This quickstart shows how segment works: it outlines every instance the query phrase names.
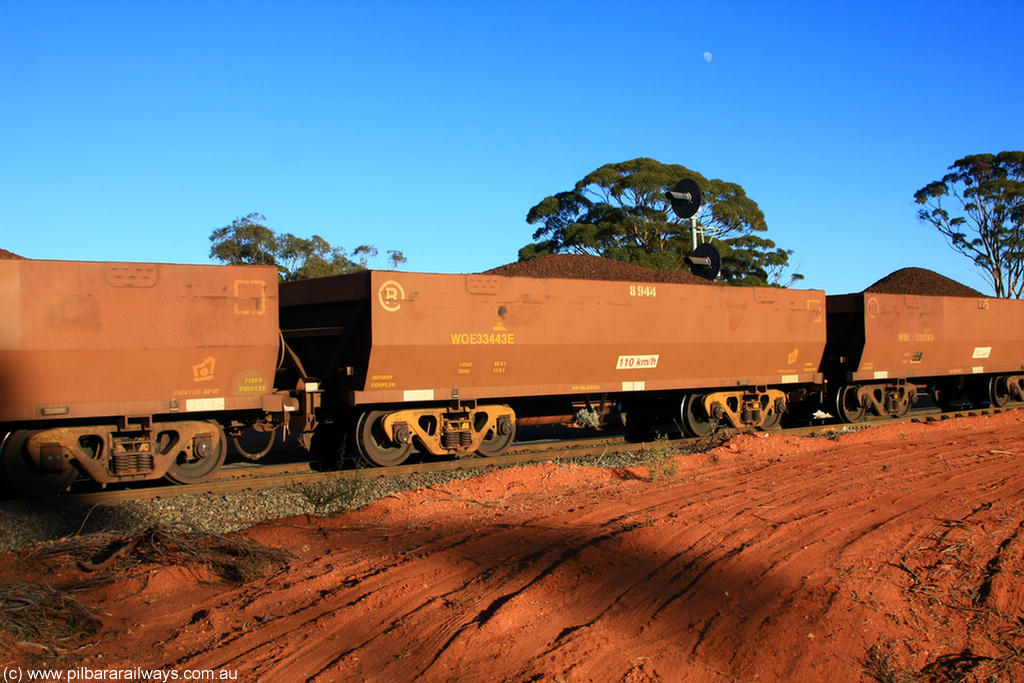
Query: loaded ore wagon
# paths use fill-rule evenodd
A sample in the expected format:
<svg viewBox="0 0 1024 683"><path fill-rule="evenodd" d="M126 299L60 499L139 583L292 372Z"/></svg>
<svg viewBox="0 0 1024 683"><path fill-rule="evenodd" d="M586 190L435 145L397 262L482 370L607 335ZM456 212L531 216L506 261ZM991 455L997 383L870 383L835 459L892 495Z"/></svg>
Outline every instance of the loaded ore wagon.
<svg viewBox="0 0 1024 683"><path fill-rule="evenodd" d="M500 454L512 443L519 426L560 422L623 423L632 435L645 437L655 425L668 423L695 437L708 434L719 424L748 429L774 429L785 413L809 414L821 407L850 422L876 415L904 415L924 390L946 405L1024 402L1024 302L983 297L975 291L890 287L909 271L941 279L932 272L905 268L861 293L826 297L823 291L720 286L691 280L686 273L653 271L603 259L545 258L480 274L432 274L373 271L279 284L276 269L264 267L0 260L0 471L8 483L29 496L60 492L82 474L102 484L164 478L191 484L209 478L224 461L230 437L240 455L256 460L268 451L278 430L298 432L301 444L331 459L354 450L373 465L402 463L415 450L438 457ZM262 450L247 452L239 438L248 429L264 433Z"/></svg>
<svg viewBox="0 0 1024 683"><path fill-rule="evenodd" d="M299 362L298 375L320 379L324 413L340 423L355 422L355 443L362 456L378 464L402 463L415 447L436 455L499 454L514 438L516 425L567 415L582 404L602 414L622 407L633 424L649 424L663 408L691 434L705 434L721 421L738 426L771 428L793 401L821 382L820 367L825 341L825 296L823 291L644 282L375 271L281 284L281 332L292 356Z"/></svg>
<svg viewBox="0 0 1024 683"><path fill-rule="evenodd" d="M214 471L225 458L225 431L259 419L267 409L283 410L284 397L272 392L279 347L277 273L272 267L214 266L26 260L0 260L0 433L6 433L1 461L6 478L23 493L36 494L64 490L81 472L101 483L168 477L179 482L200 481Z"/></svg>
<svg viewBox="0 0 1024 683"><path fill-rule="evenodd" d="M1003 406L1011 400L1024 401L1024 301L971 296L935 296L869 291L827 297L829 343L822 368L839 418L850 423L862 420L867 414L904 416L915 402L919 391L930 391L941 405L948 406L958 401Z"/></svg>

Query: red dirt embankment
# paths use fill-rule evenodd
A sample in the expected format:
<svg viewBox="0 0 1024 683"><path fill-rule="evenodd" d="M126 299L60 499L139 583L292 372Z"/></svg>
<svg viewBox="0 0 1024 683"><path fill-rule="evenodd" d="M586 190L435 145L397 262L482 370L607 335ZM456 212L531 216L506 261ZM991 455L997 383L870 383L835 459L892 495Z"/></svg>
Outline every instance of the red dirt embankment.
<svg viewBox="0 0 1024 683"><path fill-rule="evenodd" d="M105 638L86 652L84 666L235 670L246 681L558 681L692 682L779 681L1024 681L1024 411L990 416L884 427L829 439L744 435L706 454L678 457L674 476L650 481L644 468L618 469L546 465L497 471L482 477L389 497L355 512L324 518L292 518L255 527L247 535L264 544L287 548L298 556L283 573L237 587L201 582L202 572L138 566L125 578L96 590L88 600L104 611Z"/></svg>

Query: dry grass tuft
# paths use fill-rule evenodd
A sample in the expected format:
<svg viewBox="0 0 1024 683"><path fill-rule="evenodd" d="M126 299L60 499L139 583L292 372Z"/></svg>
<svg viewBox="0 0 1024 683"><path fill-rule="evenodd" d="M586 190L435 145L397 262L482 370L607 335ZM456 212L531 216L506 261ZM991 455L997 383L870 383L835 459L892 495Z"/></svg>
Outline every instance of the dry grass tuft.
<svg viewBox="0 0 1024 683"><path fill-rule="evenodd" d="M870 679L879 683L918 683L922 677L915 671L897 666L894 662L895 656L889 644L883 646L875 645L870 647L861 663L864 674Z"/></svg>
<svg viewBox="0 0 1024 683"><path fill-rule="evenodd" d="M12 635L23 644L40 647L52 651L63 651L80 646L97 633L102 623L97 619L98 611L75 598L70 591L32 583L0 583L0 630Z"/></svg>
<svg viewBox="0 0 1024 683"><path fill-rule="evenodd" d="M358 476L346 476L346 473L338 472L339 476L323 481L298 486L294 490L306 500L314 509L314 513L319 515L337 511L356 509L359 505L359 501L363 500L366 489L366 480Z"/></svg>
<svg viewBox="0 0 1024 683"><path fill-rule="evenodd" d="M1004 641L997 644L1000 655L995 657L975 655L968 647L959 652L938 656L926 663L920 671L895 664L897 658L893 651L895 643L891 641L870 647L861 663L864 676L878 683L999 683L1017 680L1024 664L1024 652Z"/></svg>
<svg viewBox="0 0 1024 683"><path fill-rule="evenodd" d="M282 568L295 557L283 549L268 547L246 539L194 532L174 525L152 525L132 534L112 539L108 537L74 538L65 540L36 551L34 555L45 559L58 556L69 556L79 560L78 565L82 570L94 572L114 567L126 567L148 564L167 566L203 566L227 581L242 583L269 576Z"/></svg>

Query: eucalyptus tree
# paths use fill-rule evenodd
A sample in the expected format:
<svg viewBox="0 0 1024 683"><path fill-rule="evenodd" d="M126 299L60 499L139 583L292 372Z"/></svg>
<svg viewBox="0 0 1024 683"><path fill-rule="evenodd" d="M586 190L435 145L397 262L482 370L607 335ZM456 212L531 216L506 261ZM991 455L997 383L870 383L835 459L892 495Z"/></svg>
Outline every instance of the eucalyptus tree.
<svg viewBox="0 0 1024 683"><path fill-rule="evenodd" d="M344 248L331 246L322 236L315 235L311 238L302 238L289 233L280 234L265 226L266 218L260 213L251 213L235 220L230 225L214 230L210 237L211 245L211 257L228 264L272 265L277 267L281 279L287 281L313 278L365 270L369 267L368 259L378 256L378 250L370 245L361 245L352 250L351 256ZM400 250L388 250L388 263L394 268L407 260Z"/></svg>
<svg viewBox="0 0 1024 683"><path fill-rule="evenodd" d="M682 269L691 248L691 221L674 216L665 193L684 178L697 182L703 197L703 204L695 217L700 228L713 234L722 257L722 279L728 283L751 285L780 284L793 251L778 248L773 241L762 236L767 229L763 212L738 184L718 179L709 179L681 165L665 164L651 158L638 158L629 161L606 164L583 177L573 188L548 196L528 211L526 222L539 226L532 236L534 241L520 249L519 258L525 260L552 253L575 253L596 255L659 269ZM787 284L803 278L798 274L790 274Z"/></svg>
<svg viewBox="0 0 1024 683"><path fill-rule="evenodd" d="M916 202L924 207L918 210L919 219L933 226L945 237L952 248L971 260L992 286L996 298L1024 298L1024 151L1004 151L998 154L976 154L961 158L948 167L949 173L917 191L914 196Z"/></svg>

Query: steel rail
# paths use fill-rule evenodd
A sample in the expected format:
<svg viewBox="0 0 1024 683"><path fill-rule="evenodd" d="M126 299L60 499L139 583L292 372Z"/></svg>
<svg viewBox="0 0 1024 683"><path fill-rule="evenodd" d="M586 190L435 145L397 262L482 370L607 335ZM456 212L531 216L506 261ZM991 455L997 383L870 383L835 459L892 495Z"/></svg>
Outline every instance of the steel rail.
<svg viewBox="0 0 1024 683"><path fill-rule="evenodd" d="M574 460L628 454L641 454L654 448L656 442L627 442L623 436L524 442L514 444L504 455L424 462L387 467L370 467L317 471L313 461L271 465L243 464L222 468L212 480L203 483L187 485L158 482L140 482L144 487L73 493L42 499L13 499L0 501L0 509L13 506L41 507L71 503L89 505L109 504L140 500L149 500L210 493L215 494L312 484L333 480L405 476L472 469L486 469L542 462ZM717 445L734 436L745 433L805 436L825 436L908 422L932 422L962 417L988 415L1024 408L1021 404L999 408L981 408L942 412L937 409L915 411L905 417L869 419L862 422L822 424L759 432L723 428L708 436L696 438L672 438L669 443L678 448L696 450L704 443Z"/></svg>

